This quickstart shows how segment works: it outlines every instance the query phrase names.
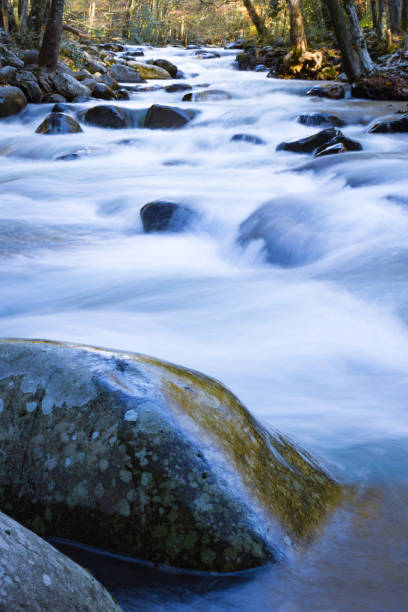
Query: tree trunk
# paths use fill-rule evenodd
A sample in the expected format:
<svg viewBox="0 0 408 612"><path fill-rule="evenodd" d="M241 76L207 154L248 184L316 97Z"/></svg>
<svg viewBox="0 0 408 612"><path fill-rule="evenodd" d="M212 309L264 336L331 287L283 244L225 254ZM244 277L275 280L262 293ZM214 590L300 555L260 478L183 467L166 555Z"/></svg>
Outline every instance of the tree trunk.
<svg viewBox="0 0 408 612"><path fill-rule="evenodd" d="M38 65L45 68L48 70L53 71L56 69L58 60L62 28L62 24L64 5L64 0L52 0L46 28L38 59Z"/></svg>
<svg viewBox="0 0 408 612"><path fill-rule="evenodd" d="M32 34L35 41L38 45L41 38L41 34L42 28L46 20L49 7L49 0L36 0L35 2L31 1L31 10L28 19L28 26Z"/></svg>
<svg viewBox="0 0 408 612"><path fill-rule="evenodd" d="M377 35L377 40L379 44L384 44L386 40L387 22L387 8L385 0L378 0L377 21L377 29L376 27Z"/></svg>
<svg viewBox="0 0 408 612"><path fill-rule="evenodd" d="M265 27L264 21L257 12L251 0L243 0L244 5L248 13L248 14L256 29L258 34L261 38L265 38L267 31Z"/></svg>
<svg viewBox="0 0 408 612"><path fill-rule="evenodd" d="M389 18L389 25L391 29L392 33L396 34L399 33L400 28L401 12L401 0L387 0L388 4Z"/></svg>
<svg viewBox="0 0 408 612"><path fill-rule="evenodd" d="M367 47L364 35L358 17L354 2L354 0L343 0L344 2L345 9L349 18L352 43L359 57L362 66L363 72L368 73L372 72L375 68L375 65L370 56Z"/></svg>
<svg viewBox="0 0 408 612"><path fill-rule="evenodd" d="M296 49L303 51L305 51L307 47L307 42L304 29L303 17L301 9L301 0L288 0L289 5L290 21L290 30L291 46Z"/></svg>
<svg viewBox="0 0 408 612"><path fill-rule="evenodd" d="M338 0L327 0L327 4L329 8L332 22L338 44L341 51L343 65L348 78L352 81L358 80L361 76L363 71L359 57L353 48L351 35L347 27L346 18L344 11Z"/></svg>
<svg viewBox="0 0 408 612"><path fill-rule="evenodd" d="M401 28L403 32L407 32L408 26L408 0L402 0L401 19Z"/></svg>
<svg viewBox="0 0 408 612"><path fill-rule="evenodd" d="M8 0L0 0L0 27L2 27L7 34L9 31L8 8Z"/></svg>
<svg viewBox="0 0 408 612"><path fill-rule="evenodd" d="M378 24L377 3L377 1L375 0L371 0L371 11L372 15L373 27L376 31L377 30Z"/></svg>

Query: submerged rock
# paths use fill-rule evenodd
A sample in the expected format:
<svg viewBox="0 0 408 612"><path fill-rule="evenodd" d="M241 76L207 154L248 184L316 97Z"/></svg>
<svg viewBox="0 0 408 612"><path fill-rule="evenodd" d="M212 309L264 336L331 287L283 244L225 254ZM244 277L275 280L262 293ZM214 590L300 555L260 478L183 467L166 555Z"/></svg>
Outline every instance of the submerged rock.
<svg viewBox="0 0 408 612"><path fill-rule="evenodd" d="M236 397L218 382L199 373L146 356L47 341L1 340L0 350L0 505L6 512L43 535L68 538L114 552L169 565L199 570L229 571L245 569L282 558L285 548L310 536L338 499L339 487L304 451L297 449L280 435L271 435L246 410Z"/></svg>
<svg viewBox="0 0 408 612"><path fill-rule="evenodd" d="M0 610L15 612L57 610L64 612L79 610L86 612L121 612L119 608L106 591L90 574L36 535L1 512L0 514Z"/></svg>
<svg viewBox="0 0 408 612"><path fill-rule="evenodd" d="M215 90L208 90L185 94L181 101L217 101L228 100L232 98L231 94L227 91L214 89Z"/></svg>
<svg viewBox="0 0 408 612"><path fill-rule="evenodd" d="M152 129L170 129L181 128L191 121L191 116L182 109L180 108L156 104L149 108L146 114L144 122L144 127Z"/></svg>
<svg viewBox="0 0 408 612"><path fill-rule="evenodd" d="M26 107L27 103L27 99L22 90L16 87L12 86L0 86L0 118L7 117L18 113Z"/></svg>
<svg viewBox="0 0 408 612"><path fill-rule="evenodd" d="M319 126L334 127L342 127L346 124L344 121L335 115L321 112L322 113L308 113L300 115L297 119L298 123L308 126L315 127Z"/></svg>
<svg viewBox="0 0 408 612"><path fill-rule="evenodd" d="M59 134L70 134L82 132L83 130L75 119L69 115L59 112L53 112L47 116L41 124L37 127L36 132L38 134L52 135Z"/></svg>
<svg viewBox="0 0 408 612"><path fill-rule="evenodd" d="M264 145L266 144L264 140L263 140L257 136L250 134L243 133L240 133L233 135L231 139L231 142L245 142L250 144L259 145Z"/></svg>
<svg viewBox="0 0 408 612"><path fill-rule="evenodd" d="M179 204L172 202L158 200L149 203L143 206L140 212L143 227L145 232L179 232L184 230L196 219L197 214L194 210Z"/></svg>

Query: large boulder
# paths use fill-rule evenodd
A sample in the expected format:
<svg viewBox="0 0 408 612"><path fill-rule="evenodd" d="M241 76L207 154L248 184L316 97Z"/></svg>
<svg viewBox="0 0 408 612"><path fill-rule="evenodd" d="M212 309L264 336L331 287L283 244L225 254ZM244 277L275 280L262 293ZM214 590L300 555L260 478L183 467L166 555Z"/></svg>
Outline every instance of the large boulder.
<svg viewBox="0 0 408 612"><path fill-rule="evenodd" d="M46 76L52 83L55 89L55 91L70 101L79 96L90 97L90 89L74 78L70 73L59 70L55 72Z"/></svg>
<svg viewBox="0 0 408 612"><path fill-rule="evenodd" d="M184 230L196 219L197 213L193 210L177 203L160 200L147 203L143 206L140 212L143 228L145 232L179 232Z"/></svg>
<svg viewBox="0 0 408 612"><path fill-rule="evenodd" d="M88 572L77 565L39 537L1 512L0 513L0 607L1 611L26 612L40 612L58 609L59 612L72 612L76 610L84 612L121 612L119 608L106 591Z"/></svg>
<svg viewBox="0 0 408 612"><path fill-rule="evenodd" d="M131 67L123 64L113 64L109 69L108 73L114 80L118 82L135 83L142 83L146 81L141 77L138 71Z"/></svg>
<svg viewBox="0 0 408 612"><path fill-rule="evenodd" d="M62 134L69 134L78 133L83 131L78 122L72 117L62 112L51 112L36 129L37 134L51 135Z"/></svg>
<svg viewBox="0 0 408 612"><path fill-rule="evenodd" d="M155 65L135 61L131 61L127 64L137 71L143 79L170 79L171 75L165 69Z"/></svg>
<svg viewBox="0 0 408 612"><path fill-rule="evenodd" d="M154 104L147 111L144 122L144 127L152 129L172 129L181 128L191 121L191 116L182 109L177 107L172 107L158 104Z"/></svg>
<svg viewBox="0 0 408 612"><path fill-rule="evenodd" d="M237 398L218 382L199 373L142 355L46 341L24 340L1 340L0 348L0 506L13 517L42 535L68 538L117 553L178 567L222 572L245 569L282 558L287 548L308 538L338 500L339 487L304 451L296 448L280 435L271 435L247 411Z"/></svg>
<svg viewBox="0 0 408 612"><path fill-rule="evenodd" d="M22 90L16 87L12 86L0 86L0 118L7 117L19 113L27 104L27 99Z"/></svg>

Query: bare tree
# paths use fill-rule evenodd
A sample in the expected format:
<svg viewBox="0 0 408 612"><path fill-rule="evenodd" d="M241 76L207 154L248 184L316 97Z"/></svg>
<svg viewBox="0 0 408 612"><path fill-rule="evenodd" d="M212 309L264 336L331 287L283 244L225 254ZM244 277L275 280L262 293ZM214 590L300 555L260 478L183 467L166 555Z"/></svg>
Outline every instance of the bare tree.
<svg viewBox="0 0 408 612"><path fill-rule="evenodd" d="M354 2L354 0L343 0L346 12L349 18L350 30L353 47L355 48L360 60L362 72L369 73L375 69L375 65L370 56L367 47L365 38L359 20Z"/></svg>

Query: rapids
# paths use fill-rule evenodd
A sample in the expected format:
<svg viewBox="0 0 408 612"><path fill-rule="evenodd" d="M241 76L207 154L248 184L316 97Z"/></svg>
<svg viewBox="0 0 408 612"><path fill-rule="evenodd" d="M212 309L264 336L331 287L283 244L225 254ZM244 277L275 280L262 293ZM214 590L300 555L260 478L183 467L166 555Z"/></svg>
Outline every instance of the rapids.
<svg viewBox="0 0 408 612"><path fill-rule="evenodd" d="M0 332L1 336L58 339L145 353L202 371L224 382L265 425L286 433L317 456L339 480L352 486L350 497L309 547L285 564L232 578L175 576L111 561L94 561L98 574L125 610L168 611L203 611L404 610L408 602L407 572L408 500L408 292L408 176L406 170L408 143L406 135L373 135L366 132L370 120L406 106L347 99L336 101L304 96L312 83L266 79L264 73L234 71L234 52L220 50L221 59L198 60L190 50L145 48L145 59L163 57L176 63L195 90L205 83L232 93L232 100L181 103L182 93L156 91L132 93L129 101L114 104L143 109L154 103L199 109L202 113L183 130L109 130L86 126L83 133L64 136L44 136L33 133L53 105L30 105L19 115L0 122L0 283ZM317 132L296 122L299 113L331 111L346 121L345 135L361 142L365 151L317 160L305 155L274 151L278 143ZM237 243L240 224L263 203L275 199L281 243L297 264L287 268L266 262L262 241L254 241L244 249ZM138 210L156 198L170 200L192 207L201 214L194 228L182 234L143 234ZM264 139L266 146L230 141L233 134L246 132ZM72 161L56 159L79 149L84 155Z"/></svg>

